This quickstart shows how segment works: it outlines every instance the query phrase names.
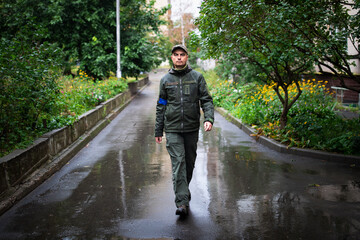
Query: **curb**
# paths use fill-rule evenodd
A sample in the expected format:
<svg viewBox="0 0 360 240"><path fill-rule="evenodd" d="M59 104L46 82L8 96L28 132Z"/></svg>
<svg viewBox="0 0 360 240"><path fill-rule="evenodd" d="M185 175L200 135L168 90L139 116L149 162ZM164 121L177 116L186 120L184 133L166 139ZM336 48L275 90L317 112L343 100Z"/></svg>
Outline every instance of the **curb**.
<svg viewBox="0 0 360 240"><path fill-rule="evenodd" d="M318 150L306 149L294 147L289 147L274 140L263 136L252 136L256 141L265 146L271 149L281 153L292 154L300 156L321 159L326 161L335 162L346 163L355 167L360 167L360 156L349 155L333 153ZM256 130L244 124L238 119L234 117L226 110L222 108L216 107L216 111L221 115L231 122L237 126L247 134L252 135L250 134L256 134Z"/></svg>
<svg viewBox="0 0 360 240"><path fill-rule="evenodd" d="M68 147L62 151L56 156L52 160L51 162L46 164L34 172L21 183L9 190L8 197L0 202L0 216L10 209L14 205L36 188L55 173L59 170L70 160L108 125L139 93L143 91L144 88L148 86L149 83L147 83L138 90L136 94L132 95L124 104L115 109L103 119L98 122L94 127L80 137Z"/></svg>

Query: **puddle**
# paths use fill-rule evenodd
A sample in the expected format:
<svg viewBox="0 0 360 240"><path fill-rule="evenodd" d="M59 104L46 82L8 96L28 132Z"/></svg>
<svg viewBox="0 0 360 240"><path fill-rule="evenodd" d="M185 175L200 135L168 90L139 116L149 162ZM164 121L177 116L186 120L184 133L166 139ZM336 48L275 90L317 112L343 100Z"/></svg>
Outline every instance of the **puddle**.
<svg viewBox="0 0 360 240"><path fill-rule="evenodd" d="M310 193L313 197L324 200L328 201L337 202L360 202L360 182L356 181L352 181L347 184L341 185L319 185L315 184L311 185L308 189L308 193Z"/></svg>

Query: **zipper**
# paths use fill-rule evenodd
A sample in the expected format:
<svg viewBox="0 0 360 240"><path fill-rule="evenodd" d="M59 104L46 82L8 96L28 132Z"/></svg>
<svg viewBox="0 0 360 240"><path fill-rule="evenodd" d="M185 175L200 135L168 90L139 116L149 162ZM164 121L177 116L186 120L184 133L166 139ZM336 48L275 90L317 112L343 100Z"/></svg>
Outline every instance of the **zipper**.
<svg viewBox="0 0 360 240"><path fill-rule="evenodd" d="M182 83L182 79L180 76L180 95L181 111L181 128L183 131L184 127L184 114L183 99L183 90Z"/></svg>

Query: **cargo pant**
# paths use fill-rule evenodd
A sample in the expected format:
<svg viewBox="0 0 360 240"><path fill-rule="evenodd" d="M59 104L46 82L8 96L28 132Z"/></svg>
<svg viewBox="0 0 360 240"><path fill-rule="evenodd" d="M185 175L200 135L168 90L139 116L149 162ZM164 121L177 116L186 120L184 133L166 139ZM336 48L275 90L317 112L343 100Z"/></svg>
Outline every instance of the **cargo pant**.
<svg viewBox="0 0 360 240"><path fill-rule="evenodd" d="M196 132L184 133L166 133L166 146L169 154L171 158L172 166L172 173L173 187L175 194L175 202L177 208L182 205L189 206L189 185L192 178L193 172L194 167L197 154L196 152L197 148L198 136L199 132L197 130Z"/></svg>

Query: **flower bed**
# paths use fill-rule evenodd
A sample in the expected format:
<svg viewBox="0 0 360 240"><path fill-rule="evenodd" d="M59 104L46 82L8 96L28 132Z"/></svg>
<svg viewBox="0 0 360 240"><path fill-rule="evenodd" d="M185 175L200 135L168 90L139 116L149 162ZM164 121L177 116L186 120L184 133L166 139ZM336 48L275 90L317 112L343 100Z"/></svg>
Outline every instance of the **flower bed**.
<svg viewBox="0 0 360 240"><path fill-rule="evenodd" d="M307 148L347 154L360 155L360 124L359 119L345 119L338 116L336 109L337 103L325 86L326 82L311 80L307 80L301 81L302 94L290 111L288 115L288 124L284 129L280 129L279 119L282 111L282 106L274 91L271 86L252 83L241 86L235 86L229 81L220 80L214 73L208 72L204 73L214 100L214 104L227 110L235 117L239 119L245 124L252 126L257 130L257 135L263 135L276 140L291 147ZM290 94L295 94L295 86L290 87Z"/></svg>

